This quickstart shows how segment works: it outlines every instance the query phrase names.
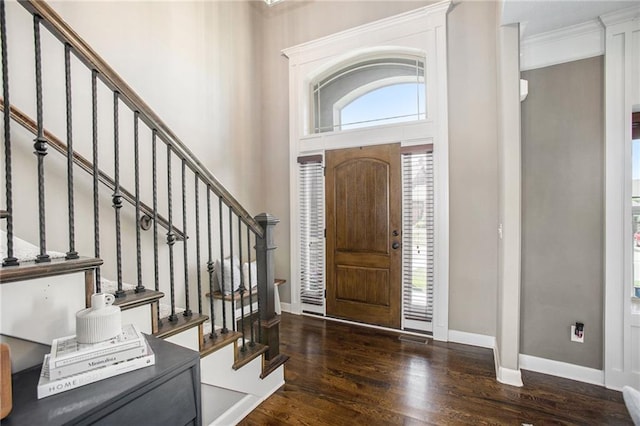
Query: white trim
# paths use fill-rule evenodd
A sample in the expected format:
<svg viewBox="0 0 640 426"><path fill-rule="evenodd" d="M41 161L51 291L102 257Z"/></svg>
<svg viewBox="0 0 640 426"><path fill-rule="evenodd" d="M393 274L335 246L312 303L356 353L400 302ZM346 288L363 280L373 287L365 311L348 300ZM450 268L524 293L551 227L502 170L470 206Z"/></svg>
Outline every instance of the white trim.
<svg viewBox="0 0 640 426"><path fill-rule="evenodd" d="M284 379L282 382L277 384L269 391L264 395L260 397L249 394L244 397L212 422L209 426L220 425L233 425L237 424L274 393L280 389L285 384ZM278 368L284 368L283 366Z"/></svg>
<svg viewBox="0 0 640 426"><path fill-rule="evenodd" d="M633 41L640 31L640 6L606 15L600 18L606 27L605 87L605 236L604 373L604 383L607 388L619 389L625 385L640 386L640 372L633 367L640 364L640 351L637 346L632 344L640 319L640 312L633 312L631 299L633 255L632 245L631 180L631 119L632 107L640 103L635 66L640 59L640 52L633 48Z"/></svg>
<svg viewBox="0 0 640 426"><path fill-rule="evenodd" d="M499 355L499 350L497 345L493 347L494 357L494 362L496 374L496 380L501 383L517 387L522 387L523 385L521 373L520 369L516 370L507 368L501 366Z"/></svg>
<svg viewBox="0 0 640 426"><path fill-rule="evenodd" d="M430 72L435 74L437 97L437 103L432 102L433 97L427 97L427 109L433 104L435 111L431 112L427 110L428 117L434 117L437 128L434 152L434 169L435 225L434 234L435 242L434 265L434 297L433 336L435 340L446 341L448 337L449 285L449 159L448 118L448 102L447 49L446 16L442 15L445 22L435 29L435 38L431 47L436 56L435 66L433 61L428 61L426 73Z"/></svg>
<svg viewBox="0 0 640 426"><path fill-rule="evenodd" d="M433 337L428 334L422 333L406 330L391 328L375 325L351 321L339 318L331 317L327 316L319 315L303 312L300 315L318 319L326 320L334 322L337 322L354 326L357 326L374 329L381 330L398 334L418 336L431 339Z"/></svg>
<svg viewBox="0 0 640 426"><path fill-rule="evenodd" d="M410 11L389 17L367 24L324 37L288 48L282 50L283 54L290 59L297 56L306 61L316 60L324 56L324 52L334 55L336 50L342 50L340 46L350 43L362 37L368 38L371 33L376 34L387 31L391 29L395 32L399 31L401 36L411 35L414 30L411 26L405 25L407 21L434 15L445 14L451 5L452 0L445 0L440 2Z"/></svg>
<svg viewBox="0 0 640 426"><path fill-rule="evenodd" d="M492 336L467 332L455 330L449 330L448 335L448 341L451 342L469 345L491 349L495 348L496 342L496 338Z"/></svg>
<svg viewBox="0 0 640 426"><path fill-rule="evenodd" d="M281 310L283 312L292 313L291 308L291 303L280 302Z"/></svg>
<svg viewBox="0 0 640 426"><path fill-rule="evenodd" d="M601 55L605 53L604 30L600 22L594 19L590 21L526 38L521 41L521 70L524 71L592 57Z"/></svg>
<svg viewBox="0 0 640 426"><path fill-rule="evenodd" d="M596 369L568 363L538 357L524 354L519 354L519 364L521 369L528 370L541 373L569 379L591 384L604 386L604 371Z"/></svg>
<svg viewBox="0 0 640 426"><path fill-rule="evenodd" d="M503 367L499 367L497 377L498 382L512 386L518 387L522 387L523 383L521 374L521 370L516 370Z"/></svg>
<svg viewBox="0 0 640 426"><path fill-rule="evenodd" d="M634 20L640 20L640 5L636 5L634 6L605 14L600 16L600 20L606 28L608 27Z"/></svg>

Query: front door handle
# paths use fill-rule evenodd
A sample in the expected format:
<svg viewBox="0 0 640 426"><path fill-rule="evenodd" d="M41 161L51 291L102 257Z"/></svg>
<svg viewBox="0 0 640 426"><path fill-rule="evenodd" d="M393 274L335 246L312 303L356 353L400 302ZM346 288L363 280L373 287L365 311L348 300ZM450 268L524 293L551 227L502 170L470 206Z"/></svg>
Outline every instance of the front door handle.
<svg viewBox="0 0 640 426"><path fill-rule="evenodd" d="M392 249L396 250L400 247L400 243L396 242L393 242L392 245Z"/></svg>

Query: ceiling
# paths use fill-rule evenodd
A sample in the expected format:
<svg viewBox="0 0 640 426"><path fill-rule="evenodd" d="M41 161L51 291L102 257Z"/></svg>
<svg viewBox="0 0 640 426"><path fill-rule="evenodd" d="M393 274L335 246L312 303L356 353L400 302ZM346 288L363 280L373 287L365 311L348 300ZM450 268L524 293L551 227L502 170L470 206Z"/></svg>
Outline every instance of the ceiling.
<svg viewBox="0 0 640 426"><path fill-rule="evenodd" d="M545 0L504 0L501 20L503 25L521 22L521 36L524 38L549 31L566 27L594 19L603 14L640 4L640 0L631 1L605 0L563 0L559 1Z"/></svg>

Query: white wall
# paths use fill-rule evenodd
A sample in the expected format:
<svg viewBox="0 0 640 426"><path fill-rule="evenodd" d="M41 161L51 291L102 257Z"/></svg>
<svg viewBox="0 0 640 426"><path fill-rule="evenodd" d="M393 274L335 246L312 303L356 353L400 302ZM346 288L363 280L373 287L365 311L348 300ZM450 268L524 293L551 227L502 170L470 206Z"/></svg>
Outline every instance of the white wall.
<svg viewBox="0 0 640 426"><path fill-rule="evenodd" d="M110 2L55 1L50 4L132 87L232 194L254 215L266 209L260 182L262 177L261 97L260 60L261 21L254 3L246 2ZM32 19L19 4L11 0L7 5L9 32L11 102L35 119ZM12 128L16 235L34 243L38 241L37 216L23 213L37 211L35 167L31 136L14 124ZM43 29L44 126L65 142L63 47ZM47 248L63 252L67 250L66 168L64 159L50 148L45 163L47 185ZM91 110L90 73L76 60L72 60L74 124L74 149L91 159ZM90 177L76 168L76 246L81 255L93 255L93 218ZM100 168L113 177L113 98L103 86L98 89ZM111 205L111 192L101 185L101 256L105 261L103 275L115 280L115 239L113 230L114 214ZM133 192L133 161L132 114L122 105L120 112L121 177L123 187ZM123 225L124 281L135 284L135 244L132 206L122 208ZM143 201L151 205L151 164L150 131L142 126L140 131L141 149L141 187ZM181 228L180 187L180 162L173 160L174 223ZM162 144L159 153L159 204L166 218L166 167L162 165L166 150ZM188 208L191 280L195 273L194 207L191 202ZM165 231L161 230L161 276L167 277ZM153 285L153 261L146 260L143 279L148 287ZM176 275L182 276L182 246L176 245ZM152 244L151 231L141 235L147 248ZM187 192L193 195L193 177L188 177ZM204 192L201 187L201 207L204 212ZM213 199L213 208L217 211L217 199ZM207 226L202 215L201 227Z"/></svg>

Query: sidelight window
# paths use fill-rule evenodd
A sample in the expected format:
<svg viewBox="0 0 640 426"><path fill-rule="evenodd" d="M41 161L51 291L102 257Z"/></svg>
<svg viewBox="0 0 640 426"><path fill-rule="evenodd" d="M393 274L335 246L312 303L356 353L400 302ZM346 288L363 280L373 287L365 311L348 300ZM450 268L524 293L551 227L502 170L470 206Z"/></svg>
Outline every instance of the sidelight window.
<svg viewBox="0 0 640 426"><path fill-rule="evenodd" d="M299 227L300 243L299 247L300 295L304 311L324 313L325 266L324 223L324 170L321 155L298 157Z"/></svg>
<svg viewBox="0 0 640 426"><path fill-rule="evenodd" d="M434 194L433 153L430 145L419 147L411 147L403 149L402 160L403 234L403 305L404 329L410 328L431 331L430 325L433 316L434 252Z"/></svg>
<svg viewBox="0 0 640 426"><path fill-rule="evenodd" d="M633 261L633 295L640 298L640 111L632 114L632 195L631 203L632 209L632 227L633 235L632 239Z"/></svg>

